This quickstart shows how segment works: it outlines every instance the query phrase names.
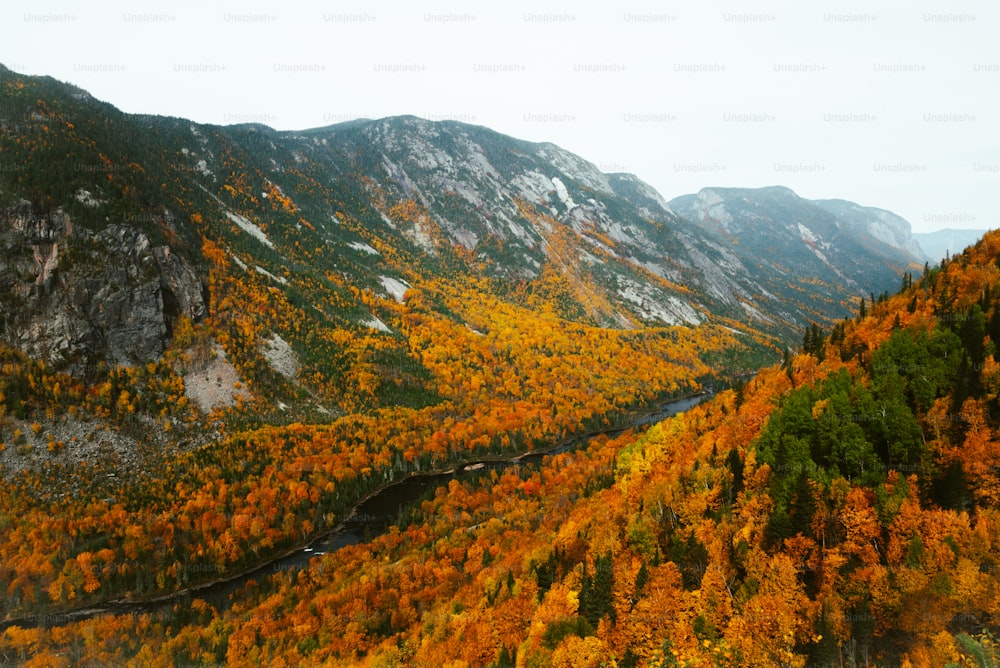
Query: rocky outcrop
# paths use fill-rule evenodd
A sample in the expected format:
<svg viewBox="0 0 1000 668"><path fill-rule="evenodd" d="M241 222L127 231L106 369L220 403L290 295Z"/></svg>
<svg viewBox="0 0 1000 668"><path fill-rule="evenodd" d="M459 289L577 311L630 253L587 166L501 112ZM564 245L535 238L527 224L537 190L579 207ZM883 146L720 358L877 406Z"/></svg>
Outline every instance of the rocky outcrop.
<svg viewBox="0 0 1000 668"><path fill-rule="evenodd" d="M165 311L171 323L178 315L184 315L197 323L207 315L207 306L201 281L189 263L180 256L172 252L169 246L160 246L152 249L152 253L157 265L160 277L160 284L163 294Z"/></svg>
<svg viewBox="0 0 1000 668"><path fill-rule="evenodd" d="M129 365L157 359L166 347L174 320L183 314L197 322L207 313L203 283L189 262L166 246L153 247L148 236L134 227L113 223L97 233L74 226L69 216L61 210L43 214L34 211L29 202L23 201L0 215L0 337L8 344L71 373L80 374L102 361L112 365Z"/></svg>
<svg viewBox="0 0 1000 668"><path fill-rule="evenodd" d="M902 251L913 257L919 263L925 259L923 250L913 235L910 223L901 217L889 211L873 207L867 207L843 200L815 200L815 205L835 215L839 223L852 229L857 234L864 235Z"/></svg>

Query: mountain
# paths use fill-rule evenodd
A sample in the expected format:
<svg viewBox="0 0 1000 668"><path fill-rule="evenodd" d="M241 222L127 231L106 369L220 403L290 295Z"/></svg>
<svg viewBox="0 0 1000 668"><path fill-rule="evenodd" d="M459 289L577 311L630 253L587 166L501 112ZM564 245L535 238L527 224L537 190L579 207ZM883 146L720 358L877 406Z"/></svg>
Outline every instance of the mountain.
<svg viewBox="0 0 1000 668"><path fill-rule="evenodd" d="M692 221L719 241L739 248L740 258L764 293L778 295L787 302L795 303L795 292L811 294L814 301L825 301L831 307L847 295L865 295L872 285L890 286L902 273L919 269L923 258L906 221L888 212L838 200L811 201L800 197L787 188L778 186L756 189L706 188L695 194L678 197L669 202L669 209Z"/></svg>
<svg viewBox="0 0 1000 668"><path fill-rule="evenodd" d="M879 223L843 218L851 233L824 239L811 253L785 256L790 262L778 267L750 239L742 243L677 215L655 190L630 174L604 174L591 163L553 145L520 141L477 126L407 117L357 121L300 132L279 132L261 125L203 126L180 119L126 115L77 88L43 78L22 77L7 71L0 106L5 168L0 175L1 224L11 230L18 215L48 220L65 217L71 224L50 260L56 279L50 280L24 263L0 303L4 338L11 343L32 340L30 353L77 371L104 363L143 363L159 356L176 319L177 299L165 274L143 278L145 269L126 269L127 281L96 278L83 248L96 248L118 233L140 235L153 253L168 253L187 283L175 287L188 296L208 289L208 265L201 249L207 237L248 270L269 279L272 287L294 302L337 301L340 309L304 313L362 329L378 320L353 294L354 288L394 296L401 286L416 287L443 273L477 280L488 293L532 307L544 302L562 317L590 325L629 329L643 326L717 324L791 344L811 321L828 323L851 312L858 297L894 288L911 263L872 238L889 239L898 231L887 213ZM87 280L107 282L113 304L86 313L66 305L69 291ZM771 213L772 248L802 243L801 229L783 220L780 208ZM24 236L9 240L30 255L52 251ZM116 313L146 311L146 324L115 323ZM27 304L12 298L40 280L47 285ZM132 331L137 340L122 347L118 331ZM188 310L196 322L204 314L195 303ZM64 322L49 323L57 311ZM290 343L302 356L301 342Z"/></svg>
<svg viewBox="0 0 1000 668"><path fill-rule="evenodd" d="M914 237L921 247L924 253L932 263L936 263L948 256L956 255L980 239L986 230L956 229L947 228L933 232L925 233L915 233Z"/></svg>
<svg viewBox="0 0 1000 668"><path fill-rule="evenodd" d="M863 243L875 240L901 251L918 260L923 258L923 252L912 231L910 223L894 213L874 207L867 207L843 200L814 200L814 204L837 217L837 222ZM871 251L878 251L875 247Z"/></svg>
<svg viewBox="0 0 1000 668"><path fill-rule="evenodd" d="M407 117L314 131L357 157L372 151L381 158L356 159L352 168L396 192L396 198L413 198L423 206L453 245L477 252L488 273L512 278L536 279L542 265L553 265L574 284L580 313L603 325L627 326L629 317L645 321L696 324L722 316L786 338L812 321L845 315L859 295L896 288L902 273L920 268L923 259L906 222L891 213L839 201L822 202L793 225L794 207L776 197L769 202L775 206L768 214L775 243L803 243L802 230L835 220L844 232L816 240L831 256L818 275L813 261L820 250L787 256L789 263L782 269L762 261L753 243L739 243L704 226L676 200L668 204L660 194L631 174L603 174L592 164L553 145L524 143L481 128L451 122L435 123ZM594 294L630 309L628 315L593 298ZM788 200L799 200L792 192L782 189ZM854 275L845 285L842 269ZM419 238L415 230L408 231L409 239ZM817 279L826 283L818 290Z"/></svg>
<svg viewBox="0 0 1000 668"><path fill-rule="evenodd" d="M272 560L342 526L364 498L418 474L470 469L498 485L475 517L501 537L511 521L537 528L615 484L617 466L642 472L644 464L616 460L640 418L667 401L738 383L803 339L813 349L819 330L857 311L857 298L911 283L909 256L881 240L893 221L829 213L785 191L722 206L728 230L702 216L690 220L634 175L608 174L553 144L523 142L480 127L404 116L287 133L259 125L211 126L176 118L124 114L72 85L0 70L0 509L0 615L7 620L0 653L25 658L41 646L49 626L114 600L143 601L178 594L157 627L173 633L194 620L211 627L214 603L180 593L209 582L263 571ZM395 644L438 599L434 583L490 566L474 591L511 606L500 619L523 620L542 591L564 578L552 603L562 619L542 642L548 649L587 632L570 609L580 600L595 631L607 606L611 547L623 536L642 544L653 568L675 558L694 574L703 554L688 533L676 540L661 531L683 489L671 489L669 497L649 493L641 523L604 523L589 563L587 538L567 523L559 555L525 555L502 541L471 553L449 550L439 570L423 569L426 534L394 509L400 530L340 555L385 570L334 580L348 587L347 621L330 613L335 627L296 642L292 664L316 663L304 656L345 638L348 664L366 647ZM128 615L97 619L91 637L125 638L131 650L94 649L96 665L122 663L123 654L270 663L270 649L246 658L288 610L248 611L250 623L212 625L224 635L145 651ZM595 451L522 459L502 474L486 465L594 435ZM455 503L438 520L462 522L464 510L487 500L450 485L433 503ZM325 578L298 566L283 575L308 590L302 606L331 602L309 587ZM35 660L43 666L91 651L76 644ZM541 588L519 587L516 579L541 568ZM227 603L237 618L256 603L226 596ZM466 609L447 605L434 611L443 624ZM714 484L689 475L681 487L714 489ZM471 541L469 526L442 529ZM395 595L399 576L409 583L405 597ZM511 626L502 637L511 644L521 632ZM737 228L757 225L762 240ZM708 511L697 501L687 520Z"/></svg>
<svg viewBox="0 0 1000 668"><path fill-rule="evenodd" d="M546 457L542 462L443 480L434 492L396 516L384 534L316 556L291 573L280 568L238 589L228 610L200 598L159 618L149 614L102 615L92 619L57 621L57 628L9 628L0 638L0 651L45 666L67 656L104 665L167 656L166 662L212 661L230 664L364 665L729 666L995 666L1000 655L998 532L1000 521L1000 371L993 337L1000 337L1000 233L990 232L980 242L860 315L808 340L803 351L645 432L595 437L579 450ZM83 572L67 567L82 583L105 563L89 552ZM232 523L248 525L261 519L237 513Z"/></svg>

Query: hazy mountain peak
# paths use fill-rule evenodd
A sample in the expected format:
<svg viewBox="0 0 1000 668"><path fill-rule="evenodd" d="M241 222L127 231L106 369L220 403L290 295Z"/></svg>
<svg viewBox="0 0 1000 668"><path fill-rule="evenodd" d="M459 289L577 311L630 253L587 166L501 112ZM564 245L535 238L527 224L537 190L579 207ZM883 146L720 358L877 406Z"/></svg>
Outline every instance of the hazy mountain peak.
<svg viewBox="0 0 1000 668"><path fill-rule="evenodd" d="M947 256L954 256L979 240L987 230L947 228L927 233L915 233L914 237L931 263L938 263Z"/></svg>
<svg viewBox="0 0 1000 668"><path fill-rule="evenodd" d="M815 205L833 214L840 223L853 227L858 233L865 234L879 241L904 251L919 260L924 260L924 254L920 246L914 238L910 223L903 218L889 211L880 208L863 206L856 203L840 199L814 200Z"/></svg>
<svg viewBox="0 0 1000 668"><path fill-rule="evenodd" d="M888 284L905 271L918 268L924 260L910 233L909 224L901 218L880 210L871 210L849 202L814 202L802 198L784 186L773 186L753 189L733 188L704 188L697 193L676 198L668 203L672 211L697 223L701 229L728 243L736 243L746 264L758 282L773 291L782 291L793 276L812 276L819 285L863 295L873 283Z"/></svg>
<svg viewBox="0 0 1000 668"><path fill-rule="evenodd" d="M922 261L925 257L913 237L910 224L903 218L888 211L840 199L822 200L806 200L785 186L770 186L761 188L704 188L695 195L683 196L674 200L691 218L707 228L733 233L741 233L757 223L770 219L785 224L793 222L800 227L809 229L808 235L814 236L822 232L814 226L848 228L853 236L868 238L904 252L915 261ZM765 211L768 207L774 208L769 213Z"/></svg>
<svg viewBox="0 0 1000 668"><path fill-rule="evenodd" d="M773 198L783 198L797 200L802 199L798 194L788 187L780 185L774 185L755 188L731 187L721 187L711 186L702 188L698 193L699 196L728 198L739 197L752 197L758 199L766 197Z"/></svg>

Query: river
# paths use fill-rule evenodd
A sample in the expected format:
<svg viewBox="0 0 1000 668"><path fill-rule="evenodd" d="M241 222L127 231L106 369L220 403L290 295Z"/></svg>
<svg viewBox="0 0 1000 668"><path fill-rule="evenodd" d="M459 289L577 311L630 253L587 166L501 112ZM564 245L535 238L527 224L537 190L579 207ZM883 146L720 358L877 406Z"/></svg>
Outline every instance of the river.
<svg viewBox="0 0 1000 668"><path fill-rule="evenodd" d="M652 411L637 415L622 425L593 431L567 440L546 450L528 452L504 459L488 458L466 462L446 471L410 474L397 481L379 487L358 503L348 517L331 530L315 538L310 542L271 559L254 569L220 580L195 586L147 601L112 601L66 612L29 616L0 622L0 631L15 625L26 628L60 626L73 622L105 615L156 614L170 611L174 605L195 598L202 598L221 611L229 607L231 594L251 580L258 580L276 572L305 568L313 558L380 535L396 522L402 510L420 499L423 495L454 478L472 477L485 468L504 468L540 461L546 456L578 449L599 435L617 435L629 429L651 425L690 409L710 395L700 394L663 403Z"/></svg>

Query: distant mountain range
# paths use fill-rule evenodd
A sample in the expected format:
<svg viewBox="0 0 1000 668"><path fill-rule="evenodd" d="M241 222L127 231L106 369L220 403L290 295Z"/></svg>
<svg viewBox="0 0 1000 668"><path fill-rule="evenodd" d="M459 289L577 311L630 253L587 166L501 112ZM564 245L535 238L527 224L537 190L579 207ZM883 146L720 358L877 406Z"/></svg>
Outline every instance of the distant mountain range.
<svg viewBox="0 0 1000 668"><path fill-rule="evenodd" d="M809 201L798 196L788 188L777 186L757 189L710 188L669 201L669 207L677 214L698 224L703 230L736 249L754 279L767 293L780 295L785 303L795 304L791 291L806 290L814 301L824 300L831 306L846 295L865 294L866 287L891 285L905 270L913 270L923 256L905 220L889 212L840 200Z"/></svg>
<svg viewBox="0 0 1000 668"><path fill-rule="evenodd" d="M945 257L959 254L966 248L979 240L987 230L963 229L953 229L949 228L927 233L914 233L914 237L931 263L935 264Z"/></svg>
<svg viewBox="0 0 1000 668"><path fill-rule="evenodd" d="M898 288L902 273L922 268L924 258L905 221L891 213L838 200L810 202L785 188L709 189L669 202L632 174L605 174L588 161L551 144L521 141L478 126L405 117L355 121L301 132L282 132L261 125L207 126L176 118L128 115L74 87L48 78L28 77L0 71L0 224L7 253L0 267L0 337L54 363L82 369L99 361L134 364L158 357L178 316L200 317L211 297L202 240L209 237L247 271L271 278L271 286L294 303L339 303L338 310L304 308L304 316L365 329L375 320L356 289L394 297L435 280L478 281L498 297L529 293L566 319L613 328L714 323L794 343L808 322L830 322L853 311L858 297Z"/></svg>

